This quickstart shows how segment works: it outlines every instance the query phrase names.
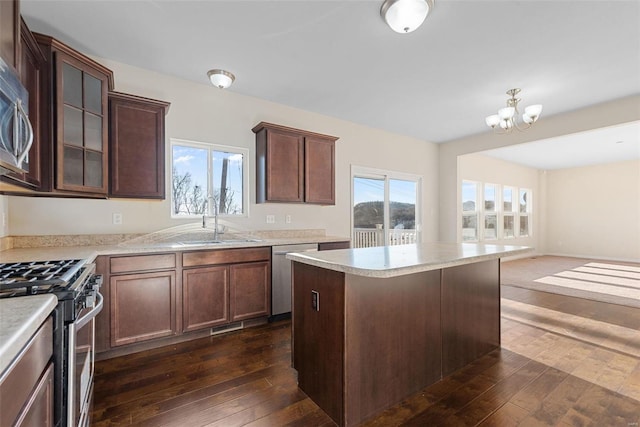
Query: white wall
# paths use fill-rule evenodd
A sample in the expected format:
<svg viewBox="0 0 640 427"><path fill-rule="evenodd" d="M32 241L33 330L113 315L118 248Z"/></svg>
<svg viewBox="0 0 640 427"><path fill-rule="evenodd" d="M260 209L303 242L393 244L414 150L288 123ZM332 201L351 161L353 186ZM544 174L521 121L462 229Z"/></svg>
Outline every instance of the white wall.
<svg viewBox="0 0 640 427"><path fill-rule="evenodd" d="M529 246L534 248L537 253L541 253L541 245L543 233L545 226L544 203L544 192L541 185L540 172L536 169L523 166L497 159L481 154L469 154L458 157L458 174L457 197L458 202L457 219L457 239L461 241L461 216L462 212L461 199L461 186L463 180L477 181L485 183L529 189L532 193L531 231L530 236L486 241L488 243Z"/></svg>
<svg viewBox="0 0 640 427"><path fill-rule="evenodd" d="M547 252L551 254L624 260L640 262L640 160L568 169L547 172L547 223L546 228Z"/></svg>
<svg viewBox="0 0 640 427"><path fill-rule="evenodd" d="M210 86L203 71L203 83L199 84L152 72L112 61L95 58L114 71L116 90L171 102L166 123L167 145L170 138L209 142L248 148L250 152L250 198L249 217L232 220L235 226L246 229L325 228L328 234L350 236L350 164L417 174L423 176L423 240L437 240L438 229L437 206L438 197L437 174L438 149L437 145L305 111L234 93L233 89L224 91ZM255 204L255 136L250 129L261 120L339 137L336 146L336 206L278 204ZM10 196L9 201L9 234L15 235L80 234L103 233L130 233L149 232L186 223L185 220L170 219L170 201L93 200L21 197ZM114 212L123 213L123 225L112 225L112 216ZM266 214L276 215L276 224L265 224ZM286 214L292 215L292 224L284 224ZM170 188L169 175L166 189Z"/></svg>

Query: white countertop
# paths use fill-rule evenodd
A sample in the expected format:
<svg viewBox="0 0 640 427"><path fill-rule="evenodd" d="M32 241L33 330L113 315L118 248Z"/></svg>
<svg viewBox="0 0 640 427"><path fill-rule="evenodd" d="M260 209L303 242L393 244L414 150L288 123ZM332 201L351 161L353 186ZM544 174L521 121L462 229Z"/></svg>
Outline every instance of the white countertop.
<svg viewBox="0 0 640 427"><path fill-rule="evenodd" d="M361 276L385 278L450 267L522 254L532 251L533 248L521 246L481 244L469 243L425 243L405 245L336 250L327 252L301 253L288 254L287 259L327 269Z"/></svg>
<svg viewBox="0 0 640 427"><path fill-rule="evenodd" d="M17 297L4 299L0 299L0 376L24 347L57 305L57 298L52 295L31 295L33 296Z"/></svg>

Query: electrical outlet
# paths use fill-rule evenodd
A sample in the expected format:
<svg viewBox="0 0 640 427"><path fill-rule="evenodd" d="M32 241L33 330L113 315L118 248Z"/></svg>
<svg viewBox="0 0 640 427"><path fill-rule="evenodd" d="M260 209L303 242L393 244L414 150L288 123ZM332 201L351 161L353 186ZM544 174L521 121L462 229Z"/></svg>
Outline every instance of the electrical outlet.
<svg viewBox="0 0 640 427"><path fill-rule="evenodd" d="M273 215L266 215L266 223L270 224L274 224L275 222L275 216Z"/></svg>
<svg viewBox="0 0 640 427"><path fill-rule="evenodd" d="M112 216L112 223L115 225L122 225L123 218L121 213L113 213Z"/></svg>
<svg viewBox="0 0 640 427"><path fill-rule="evenodd" d="M292 218L291 215L286 215L285 218L285 222L286 224L290 224L292 222Z"/></svg>

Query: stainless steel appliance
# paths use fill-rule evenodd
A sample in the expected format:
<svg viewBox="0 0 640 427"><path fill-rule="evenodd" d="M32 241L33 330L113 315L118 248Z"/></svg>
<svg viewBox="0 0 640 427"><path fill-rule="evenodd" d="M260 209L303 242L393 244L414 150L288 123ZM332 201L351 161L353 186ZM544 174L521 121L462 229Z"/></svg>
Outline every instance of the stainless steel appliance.
<svg viewBox="0 0 640 427"><path fill-rule="evenodd" d="M80 426L88 426L93 392L95 333L95 317L102 308L103 300L99 290L103 277L95 274L95 264L86 264L85 260L74 259L53 261L9 263L0 264L0 298L20 297L48 293L55 295L58 299L58 304L53 312L54 332L54 423L55 427Z"/></svg>
<svg viewBox="0 0 640 427"><path fill-rule="evenodd" d="M0 175L10 171L28 171L28 154L33 142L33 129L28 118L28 93L13 70L0 57Z"/></svg>
<svg viewBox="0 0 640 427"><path fill-rule="evenodd" d="M272 292L271 296L272 302L272 307L271 316L276 319L280 317L284 317L289 315L291 311L291 262L286 258L286 254L296 252L314 252L318 250L318 244L299 244L275 246L272 247Z"/></svg>

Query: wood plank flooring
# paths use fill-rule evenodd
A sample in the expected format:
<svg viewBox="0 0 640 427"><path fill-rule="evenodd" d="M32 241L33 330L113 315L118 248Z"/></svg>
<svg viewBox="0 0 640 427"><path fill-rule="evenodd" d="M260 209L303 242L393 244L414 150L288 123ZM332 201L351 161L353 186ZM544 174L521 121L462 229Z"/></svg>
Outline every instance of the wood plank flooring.
<svg viewBox="0 0 640 427"><path fill-rule="evenodd" d="M620 306L502 285L502 347L441 381L413 395L364 424L368 426L547 426L637 426L640 421L640 342L636 339L640 329L640 309ZM139 426L331 426L336 425L296 386L296 372L291 368L290 321L282 321L224 335L191 341L96 363L96 377L92 426L134 425Z"/></svg>

